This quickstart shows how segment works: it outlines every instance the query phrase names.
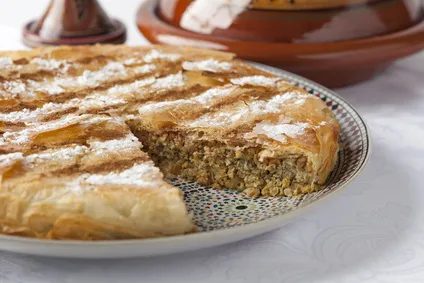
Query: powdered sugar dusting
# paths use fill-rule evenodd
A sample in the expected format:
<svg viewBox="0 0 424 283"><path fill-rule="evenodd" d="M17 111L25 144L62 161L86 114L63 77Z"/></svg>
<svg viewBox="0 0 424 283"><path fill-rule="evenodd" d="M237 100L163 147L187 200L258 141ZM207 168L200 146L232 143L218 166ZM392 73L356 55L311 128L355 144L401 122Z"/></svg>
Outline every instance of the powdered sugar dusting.
<svg viewBox="0 0 424 283"><path fill-rule="evenodd" d="M39 58L35 58L31 60L32 65L33 64L37 64L40 69L51 70L57 70L63 68L64 73L65 72L70 68L70 64L63 60L58 60L50 59L50 60Z"/></svg>
<svg viewBox="0 0 424 283"><path fill-rule="evenodd" d="M0 113L0 121L17 122L33 122L42 120L45 117L59 111L65 111L69 109L74 107L78 107L79 113L83 113L90 110L97 109L102 109L106 108L125 104L127 102L121 98L116 98L112 96L106 96L101 93L96 93L83 98L74 98L65 103L52 103L52 102L44 104L43 106L34 110L25 109L18 111L7 113Z"/></svg>
<svg viewBox="0 0 424 283"><path fill-rule="evenodd" d="M94 86L98 85L98 83L106 80L109 78L114 77L125 76L127 73L125 66L121 63L117 62L110 62L100 70L98 71L91 71L87 70L83 72L82 76L78 77L78 83L79 85L88 86Z"/></svg>
<svg viewBox="0 0 424 283"><path fill-rule="evenodd" d="M93 87L98 85L103 82L115 77L126 76L127 71L123 64L116 62L110 62L100 70L96 71L85 70L81 76L77 77L54 78L53 80L48 80L38 81L28 80L28 86L21 82L11 82L16 84L11 89L10 85L7 90L17 94L28 96L29 93L34 93L34 91L38 91L46 93L50 95L57 95L65 92L64 88L75 87L85 87L83 86ZM53 64L52 67L56 67L63 63L58 62ZM40 61L44 64L49 64L50 62Z"/></svg>
<svg viewBox="0 0 424 283"><path fill-rule="evenodd" d="M108 92L110 94L115 94L113 95L122 94L126 94L135 92L140 89L155 82L155 78L154 77L150 77L145 79L139 80L137 80L129 84L117 85L109 89Z"/></svg>
<svg viewBox="0 0 424 283"><path fill-rule="evenodd" d="M297 104L296 103L299 101L304 101L305 98L311 97L311 95L295 92L289 92L282 95L277 95L268 101L265 102L265 105L261 106L263 105L258 104L257 110L253 107L253 112L258 111L256 112L261 112L263 111L273 113L280 111L283 106L289 102Z"/></svg>
<svg viewBox="0 0 424 283"><path fill-rule="evenodd" d="M293 103L300 99L303 99L310 96L305 94L294 92L290 92L281 95L277 95L266 101L252 101L247 103L242 107L237 107L233 109L221 112L205 114L198 119L187 124L188 127L215 128L220 128L237 123L245 117L257 116L274 113L279 113L288 102Z"/></svg>
<svg viewBox="0 0 424 283"><path fill-rule="evenodd" d="M278 141L282 143L287 143L287 137L294 138L300 135L304 135L306 129L312 127L306 123L295 123L291 124L277 123L273 123L268 121L264 121L259 123L253 128L252 133L258 135L264 135L271 139Z"/></svg>
<svg viewBox="0 0 424 283"><path fill-rule="evenodd" d="M209 108L217 103L223 98L228 96L237 88L233 86L229 86L231 87L212 88L204 92L198 96L188 99L181 99L170 101L165 101L150 103L141 106L138 110L140 114L145 114L146 112L163 111L177 107L182 106L193 105L193 107L200 106L205 108Z"/></svg>
<svg viewBox="0 0 424 283"><path fill-rule="evenodd" d="M13 60L9 57L0 57L0 68L7 68L13 65Z"/></svg>
<svg viewBox="0 0 424 283"><path fill-rule="evenodd" d="M120 98L116 98L99 94L101 95L92 95L88 96L84 99L74 99L75 104L80 105L80 111L83 111L82 112L94 109L103 109L109 107L121 105L125 104L126 102L124 99Z"/></svg>
<svg viewBox="0 0 424 283"><path fill-rule="evenodd" d="M80 182L93 185L124 185L133 186L152 189L159 187L163 183L162 179L163 175L156 166L151 162L141 164L137 164L130 168L121 172L117 173L113 172L105 175L97 174L85 174L79 177Z"/></svg>
<svg viewBox="0 0 424 283"><path fill-rule="evenodd" d="M31 111L28 109L24 109L21 111L19 111L7 113L0 113L0 120L4 121L13 122L17 122L30 121L34 119L37 119L38 114L37 116L36 112L39 112L40 109L36 109L35 111Z"/></svg>
<svg viewBox="0 0 424 283"><path fill-rule="evenodd" d="M24 82L17 80L15 81L7 81L3 83L3 86L5 90L13 95L23 95L27 93L27 88Z"/></svg>
<svg viewBox="0 0 424 283"><path fill-rule="evenodd" d="M251 85L256 86L271 87L276 86L276 82L277 82L281 80L281 78L273 77L268 77L257 75L255 76L248 76L239 78L231 79L231 83L238 85Z"/></svg>
<svg viewBox="0 0 424 283"><path fill-rule="evenodd" d="M59 94L65 92L64 88L82 87L86 86L90 87L94 87L98 85L102 82L107 81L113 78L118 77L124 76L128 73L125 67L122 63L116 62L111 62L99 70L95 71L85 70L81 76L75 77L56 78L52 81L46 80L39 82L32 82L31 85L35 90L43 91L51 95Z"/></svg>
<svg viewBox="0 0 424 283"><path fill-rule="evenodd" d="M120 119L116 119L109 116L102 115L102 116L90 114L84 114L76 117L85 117L79 121L77 120L76 122L83 126L88 126L94 124L100 123L113 120L113 122L123 124L124 122Z"/></svg>
<svg viewBox="0 0 424 283"><path fill-rule="evenodd" d="M162 78L156 79L156 81L152 84L152 88L157 89L169 89L171 88L184 86L184 78L182 72L178 72L177 74L172 74Z"/></svg>
<svg viewBox="0 0 424 283"><path fill-rule="evenodd" d="M2 138L0 138L0 143L12 144L16 144L21 145L29 142L32 136L41 133L46 132L65 127L71 125L79 123L97 123L109 120L113 118L102 116L98 116L87 114L78 116L76 115L70 115L63 117L59 120L53 122L41 123L33 123L35 124L28 123L29 128L16 132L5 132Z"/></svg>
<svg viewBox="0 0 424 283"><path fill-rule="evenodd" d="M298 99L294 102L295 103L293 104L300 105L304 104L306 100L303 98L299 99Z"/></svg>
<svg viewBox="0 0 424 283"><path fill-rule="evenodd" d="M62 148L54 151L50 150L43 152L26 156L24 163L27 167L32 168L38 166L43 163L51 162L53 160L67 161L74 160L79 156L81 156L85 154L87 150L87 146L77 146L73 147Z"/></svg>
<svg viewBox="0 0 424 283"><path fill-rule="evenodd" d="M156 69L156 66L153 64L144 64L146 65L139 66L132 69L133 71L134 72L138 74L143 74L148 73Z"/></svg>
<svg viewBox="0 0 424 283"><path fill-rule="evenodd" d="M214 102L218 99L226 97L230 95L236 88L237 87L229 86L231 87L213 88L212 88L204 92L200 95L193 98L193 101L197 102L206 106L208 106Z"/></svg>
<svg viewBox="0 0 424 283"><path fill-rule="evenodd" d="M222 62L212 59L207 59L209 60L197 61L193 62L189 61L185 61L182 65L183 69L193 71L207 71L214 72L225 71L229 71L232 66L232 64L228 62Z"/></svg>
<svg viewBox="0 0 424 283"><path fill-rule="evenodd" d="M46 93L50 95L55 95L63 93L65 90L56 82L58 81L51 81L45 80L41 82L30 80L27 81L31 92L36 91L34 90L41 92Z"/></svg>
<svg viewBox="0 0 424 283"><path fill-rule="evenodd" d="M163 101L154 103L150 103L143 105L142 106L138 108L138 112L142 115L150 112L163 111L168 109L172 109L179 106L189 104L193 104L193 106L197 105L192 101L188 99L180 99L182 100L167 101Z"/></svg>
<svg viewBox="0 0 424 283"><path fill-rule="evenodd" d="M30 135L31 131L27 130L24 130L20 132L6 132L4 133L2 138L0 138L0 144L13 144L22 145L30 141Z"/></svg>
<svg viewBox="0 0 424 283"><path fill-rule="evenodd" d="M139 150L142 146L139 140L132 134L128 134L127 136L122 139L115 140L99 141L93 141L89 142L91 151L97 155L103 156L109 153L117 153L122 154L134 152L135 150Z"/></svg>
<svg viewBox="0 0 424 283"><path fill-rule="evenodd" d="M2 173L2 168L4 168L8 167L12 165L17 161L23 160L24 158L22 153L18 152L14 153L12 153L0 155L0 173ZM0 178L1 180L1 175Z"/></svg>
<svg viewBox="0 0 424 283"><path fill-rule="evenodd" d="M126 121L138 119L136 118L139 118L139 116L134 114L123 114L121 117Z"/></svg>
<svg viewBox="0 0 424 283"><path fill-rule="evenodd" d="M132 65L141 63L142 61L136 58L128 58L130 59L126 59L123 63L125 65Z"/></svg>
<svg viewBox="0 0 424 283"><path fill-rule="evenodd" d="M16 97L17 96L12 94L8 92L7 92L2 89L0 89L0 99L3 100L8 100L12 99Z"/></svg>
<svg viewBox="0 0 424 283"><path fill-rule="evenodd" d="M19 80L2 82L4 93L4 98L8 95L24 97L33 97L36 92L42 92L51 95L56 95L64 93L67 88L90 87L95 87L106 81L110 81L112 79L127 76L130 70L132 74L146 74L156 69L155 64L147 64L128 69L121 62L109 62L108 64L99 70L95 71L85 70L81 76L75 77L56 77L51 80L49 79L45 79L41 81L27 80L27 83ZM40 68L52 69L59 68L65 68L70 65L64 61L47 60L36 58L31 61L40 65ZM140 86L142 79L133 85L139 87ZM146 82L148 82L153 79L149 78Z"/></svg>
<svg viewBox="0 0 424 283"><path fill-rule="evenodd" d="M165 53L155 50L152 50L142 57L144 62L150 63L158 59L162 59L170 61L174 61L178 60L181 56L177 54L173 54Z"/></svg>

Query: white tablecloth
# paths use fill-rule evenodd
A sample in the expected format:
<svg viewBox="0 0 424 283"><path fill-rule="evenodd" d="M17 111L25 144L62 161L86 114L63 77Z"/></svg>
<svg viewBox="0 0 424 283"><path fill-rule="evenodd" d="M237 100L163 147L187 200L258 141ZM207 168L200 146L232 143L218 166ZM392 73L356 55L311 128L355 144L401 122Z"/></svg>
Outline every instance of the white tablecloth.
<svg viewBox="0 0 424 283"><path fill-rule="evenodd" d="M177 255L153 258L118 260L76 260L43 258L0 252L0 283L19 282L31 283L96 282L240 282L256 283L263 282L391 282L424 282L424 143L424 52L395 64L383 74L372 81L337 91L359 110L370 126L374 145L371 160L362 175L341 194L280 229L270 233L237 243L210 249ZM47 0L2 0L0 12L0 50L23 48L20 41L21 27L25 21L38 15L47 4ZM147 44L135 27L135 12L140 0L103 0L102 4L111 15L115 15L127 24L129 40L127 44Z"/></svg>

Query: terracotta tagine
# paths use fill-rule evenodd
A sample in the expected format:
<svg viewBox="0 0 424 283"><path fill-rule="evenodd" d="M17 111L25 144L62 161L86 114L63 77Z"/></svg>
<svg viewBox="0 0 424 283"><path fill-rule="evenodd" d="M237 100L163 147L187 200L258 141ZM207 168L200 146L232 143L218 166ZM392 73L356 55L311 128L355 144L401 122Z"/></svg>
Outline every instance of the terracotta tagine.
<svg viewBox="0 0 424 283"><path fill-rule="evenodd" d="M100 5L96 0L52 0L43 15L38 20L32 21L25 25L23 33L23 40L26 45L33 47L48 45L74 45L104 43L123 43L126 39L126 27L119 21L114 19L110 19Z"/></svg>
<svg viewBox="0 0 424 283"><path fill-rule="evenodd" d="M424 13L422 0L243 0L147 0L140 8L137 15L137 25L146 38L154 43L196 46L234 52L241 58L260 62L282 68L307 77L330 87L339 87L359 82L370 78L382 70L394 60L411 54L424 48Z"/></svg>

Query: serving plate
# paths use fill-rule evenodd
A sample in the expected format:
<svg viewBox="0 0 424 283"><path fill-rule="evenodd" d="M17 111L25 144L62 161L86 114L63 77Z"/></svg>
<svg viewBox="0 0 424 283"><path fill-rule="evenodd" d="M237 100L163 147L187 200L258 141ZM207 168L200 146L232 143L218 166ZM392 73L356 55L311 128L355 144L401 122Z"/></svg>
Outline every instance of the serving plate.
<svg viewBox="0 0 424 283"><path fill-rule="evenodd" d="M185 235L150 239L101 241L95 242L46 240L0 235L0 250L29 254L57 257L92 258L118 258L160 255L211 247L244 239L279 228L301 213L305 212L307 208L329 198L346 186L359 174L364 167L370 155L370 138L367 126L355 109L335 93L313 82L291 73L256 63L250 63L261 69L282 77L323 100L341 123L341 132L340 141L342 145L339 154L339 160L321 191L306 195L302 197L275 197L251 199L246 197L241 193L230 190L217 190L179 179L168 180L180 188L184 193L186 203L193 216L199 232Z"/></svg>

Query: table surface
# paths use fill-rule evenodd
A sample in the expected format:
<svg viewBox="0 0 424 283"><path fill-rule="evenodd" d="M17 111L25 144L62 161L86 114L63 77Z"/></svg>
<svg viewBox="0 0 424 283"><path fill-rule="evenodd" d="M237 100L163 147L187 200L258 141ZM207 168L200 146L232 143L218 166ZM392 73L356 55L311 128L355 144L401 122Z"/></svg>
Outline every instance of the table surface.
<svg viewBox="0 0 424 283"><path fill-rule="evenodd" d="M424 170L424 52L396 63L382 75L369 82L339 90L337 92L358 109L370 126L373 143L373 151L370 162L361 176L339 195L280 229L248 240L215 248L177 255L140 259L112 260L79 260L43 258L0 252L0 283L19 282L31 283L98 282L244 282L250 283L269 282L404 282L424 282L424 188L422 183ZM0 11L0 50L24 48L20 41L21 27L26 21L41 13L48 1L13 0L6 3ZM140 0L102 0L104 7L111 15L115 15L126 23L128 30L128 45L148 44L135 27L135 12Z"/></svg>

